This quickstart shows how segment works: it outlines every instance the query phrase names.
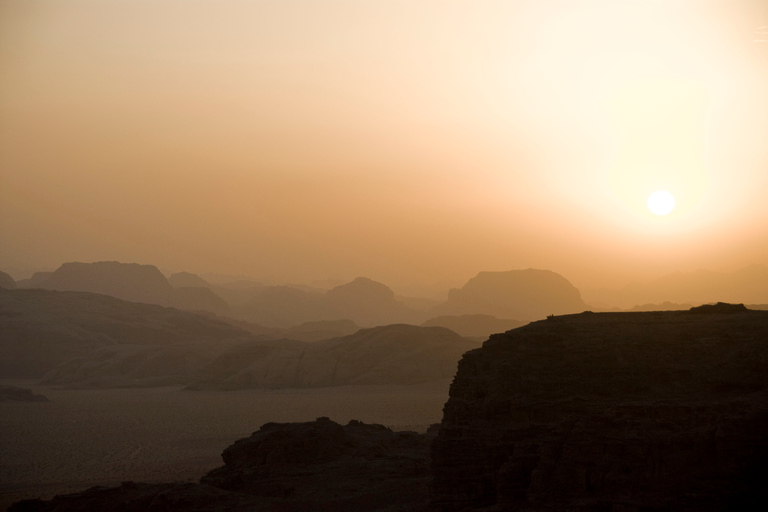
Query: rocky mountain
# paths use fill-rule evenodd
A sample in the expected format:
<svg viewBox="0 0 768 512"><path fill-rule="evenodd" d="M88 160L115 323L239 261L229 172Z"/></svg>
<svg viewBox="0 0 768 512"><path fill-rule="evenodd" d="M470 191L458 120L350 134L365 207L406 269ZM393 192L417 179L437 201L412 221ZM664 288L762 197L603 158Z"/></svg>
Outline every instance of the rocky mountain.
<svg viewBox="0 0 768 512"><path fill-rule="evenodd" d="M464 352L478 346L477 342L463 338L448 329L437 327L420 327L408 325L388 325L359 331L348 336L312 343L305 343L289 340L253 341L238 346L221 355L198 373L198 379L190 387L194 389L289 388L320 387L359 384L413 384L450 378L455 372L456 363Z"/></svg>
<svg viewBox="0 0 768 512"><path fill-rule="evenodd" d="M25 500L12 505L8 512L71 512L89 510L117 510L128 512L163 511L167 512L218 511L300 512L307 511L330 512L387 511L414 512L423 510L428 500L429 460L429 445L435 433L394 432L384 426L352 420L344 426L322 417L310 423L267 423L249 437L237 441L222 452L224 465L203 476L199 484L191 483L146 484L127 482L116 488L97 487L75 494L56 497L49 501Z"/></svg>
<svg viewBox="0 0 768 512"><path fill-rule="evenodd" d="M16 289L16 283L12 277L8 274L4 272L0 271L0 288L7 289Z"/></svg>
<svg viewBox="0 0 768 512"><path fill-rule="evenodd" d="M541 319L551 314L562 314L579 312L587 309L577 289L561 275L547 270L528 269L502 272L481 272L475 277L471 279L460 289L450 289L448 296L448 301L430 311L434 316L451 315L482 314L525 321Z"/></svg>
<svg viewBox="0 0 768 512"><path fill-rule="evenodd" d="M500 319L490 315L477 314L473 315L450 316L443 316L435 317L422 324L422 326L438 326L447 328L462 336L484 340L488 338L491 334L505 332L511 329L516 328L525 323L516 320Z"/></svg>
<svg viewBox="0 0 768 512"><path fill-rule="evenodd" d="M248 336L247 332L219 320L160 306L126 301L109 296L85 292L68 292L34 289L0 290L0 378L37 378L71 360L90 361L90 371L98 373L100 366L108 364L104 354L121 354L136 367L141 366L137 353L156 354L155 367L159 373L175 365L181 368L186 357L193 358L192 353L210 358L234 342ZM144 372L149 371L150 365L146 365ZM184 371L192 371L194 365Z"/></svg>
<svg viewBox="0 0 768 512"><path fill-rule="evenodd" d="M490 338L481 348L464 354L452 385L439 434L432 446L433 466L432 509L439 511L500 510L574 511L619 510L636 512L650 510L702 511L761 510L768 509L768 433L768 312L750 311L742 306L718 304L681 312L593 313L552 317Z"/></svg>
<svg viewBox="0 0 768 512"><path fill-rule="evenodd" d="M409 308L395 298L395 294L390 288L383 284L364 277L359 277L349 283L335 287L327 292L326 299L329 304L341 313L343 318L349 318L359 325L367 327L397 323L421 323L423 314Z"/></svg>
<svg viewBox="0 0 768 512"><path fill-rule="evenodd" d="M192 311L208 311L218 314L227 314L231 311L229 304L211 290L207 282L195 275L184 272L172 275L175 288L155 266L107 261L105 262L85 263L73 262L64 264L54 272L36 273L30 280L20 281L19 288L39 288L63 291L82 291L107 295L129 301L169 306Z"/></svg>
<svg viewBox="0 0 768 512"><path fill-rule="evenodd" d="M73 291L83 291L113 296L128 301L170 306L173 302L174 290L165 277L154 265L129 264L112 261L103 262L87 263L72 262L63 264L46 279L43 287L50 290Z"/></svg>

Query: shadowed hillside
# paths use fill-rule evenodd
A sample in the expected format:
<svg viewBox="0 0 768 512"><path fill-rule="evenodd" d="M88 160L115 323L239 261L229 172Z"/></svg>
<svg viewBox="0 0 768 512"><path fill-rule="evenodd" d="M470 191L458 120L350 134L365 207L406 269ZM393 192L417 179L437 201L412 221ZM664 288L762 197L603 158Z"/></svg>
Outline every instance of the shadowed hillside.
<svg viewBox="0 0 768 512"><path fill-rule="evenodd" d="M477 342L466 339L447 329L439 327L419 327L408 325L389 325L359 331L349 336L312 343L302 343L288 340L256 341L241 345L223 354L198 373L199 379L191 386L196 389L225 389L335 386L353 384L414 384L448 378L455 373L456 363L463 353L478 346Z"/></svg>
<svg viewBox="0 0 768 512"><path fill-rule="evenodd" d="M84 292L65 292L36 289L8 291L0 289L0 375L4 378L30 378L39 377L61 364L74 358L80 358L99 350L106 351L101 353L148 351L165 354L168 363L174 358L167 350L175 351L178 355L192 349L215 352L227 346L225 342L247 336L247 332L222 321L161 306L124 301L110 296Z"/></svg>

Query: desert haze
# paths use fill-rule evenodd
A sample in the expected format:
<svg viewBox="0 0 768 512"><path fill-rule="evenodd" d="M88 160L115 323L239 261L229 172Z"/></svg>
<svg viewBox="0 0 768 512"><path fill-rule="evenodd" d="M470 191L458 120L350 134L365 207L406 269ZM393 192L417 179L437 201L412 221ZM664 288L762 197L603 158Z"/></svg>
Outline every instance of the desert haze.
<svg viewBox="0 0 768 512"><path fill-rule="evenodd" d="M540 511L609 512L768 510L768 143L768 1L764 0L479 0L318 0L133 0L0 0L0 510L60 512L84 510L173 511Z"/></svg>

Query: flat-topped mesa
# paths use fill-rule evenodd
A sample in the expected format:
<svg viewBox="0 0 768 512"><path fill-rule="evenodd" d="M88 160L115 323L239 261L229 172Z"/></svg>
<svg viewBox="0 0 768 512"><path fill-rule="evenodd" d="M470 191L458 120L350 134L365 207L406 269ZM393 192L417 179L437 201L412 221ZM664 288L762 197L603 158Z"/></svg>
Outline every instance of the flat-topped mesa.
<svg viewBox="0 0 768 512"><path fill-rule="evenodd" d="M463 355L447 401L440 431L432 447L432 508L440 512L478 510L595 511L674 511L768 510L764 489L768 487L768 315L736 305L717 305L688 311L621 313L587 313L553 317L491 337L482 347Z"/></svg>

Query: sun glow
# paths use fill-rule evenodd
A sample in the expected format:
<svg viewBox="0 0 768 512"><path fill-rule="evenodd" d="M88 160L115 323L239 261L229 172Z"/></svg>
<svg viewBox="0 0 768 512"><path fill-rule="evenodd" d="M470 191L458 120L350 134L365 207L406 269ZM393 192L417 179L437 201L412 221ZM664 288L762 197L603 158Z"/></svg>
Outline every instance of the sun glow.
<svg viewBox="0 0 768 512"><path fill-rule="evenodd" d="M675 198L671 193L665 190L660 190L653 193L648 197L647 204L650 211L659 216L663 216L668 214L675 208Z"/></svg>

